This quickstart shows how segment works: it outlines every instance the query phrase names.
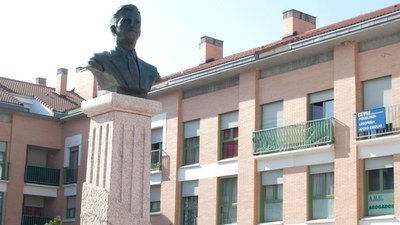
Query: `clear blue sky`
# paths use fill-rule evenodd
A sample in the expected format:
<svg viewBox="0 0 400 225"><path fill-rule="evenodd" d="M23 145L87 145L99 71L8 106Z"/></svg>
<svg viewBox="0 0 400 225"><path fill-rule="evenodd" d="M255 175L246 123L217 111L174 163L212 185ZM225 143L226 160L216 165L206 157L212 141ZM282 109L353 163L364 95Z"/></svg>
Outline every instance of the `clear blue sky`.
<svg viewBox="0 0 400 225"><path fill-rule="evenodd" d="M207 35L224 41L224 56L226 56L282 39L282 12L292 9L298 10L317 17L317 27L323 26L399 3L400 1L388 0L282 0L277 1L267 0L118 0L70 0L66 1L56 0L5 0L0 2L0 20L2 31L0 42L1 63L0 68L0 76L34 83L37 76L47 78L47 85L54 87L57 68L69 68L69 89L74 86L75 68L79 66L85 66L88 59L93 53L112 49L114 45L113 38L109 30L109 18L121 4L134 3L142 13L142 34L137 44L138 56L156 66L162 76L198 65L198 47L201 37Z"/></svg>

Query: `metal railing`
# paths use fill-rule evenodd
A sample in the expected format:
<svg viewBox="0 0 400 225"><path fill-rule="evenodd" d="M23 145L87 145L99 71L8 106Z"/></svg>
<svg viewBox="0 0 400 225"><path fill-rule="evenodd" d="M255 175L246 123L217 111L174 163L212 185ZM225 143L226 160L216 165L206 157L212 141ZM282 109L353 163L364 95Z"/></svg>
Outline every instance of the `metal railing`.
<svg viewBox="0 0 400 225"><path fill-rule="evenodd" d="M60 182L60 169L56 169L41 167L32 166L26 165L25 170L25 183L31 183L47 185L54 186L59 186Z"/></svg>
<svg viewBox="0 0 400 225"><path fill-rule="evenodd" d="M77 174L78 170L77 168L65 167L63 169L63 184L70 184L77 183Z"/></svg>
<svg viewBox="0 0 400 225"><path fill-rule="evenodd" d="M395 106L386 107L384 108L385 112L385 128L381 129L371 130L364 132L358 132L357 115L357 113L354 114L353 124L354 138L357 140L371 139L400 133L400 105L393 105Z"/></svg>
<svg viewBox="0 0 400 225"><path fill-rule="evenodd" d="M161 168L161 164L162 150L160 149L153 149L155 150L151 150L151 169L154 170L160 170Z"/></svg>
<svg viewBox="0 0 400 225"><path fill-rule="evenodd" d="M22 220L21 225L43 225L54 219L55 218L49 217L36 216L26 215L22 215Z"/></svg>
<svg viewBox="0 0 400 225"><path fill-rule="evenodd" d="M278 152L309 148L334 143L334 118L329 118L327 119L320 119L292 125L257 131L253 133L253 155L274 153Z"/></svg>

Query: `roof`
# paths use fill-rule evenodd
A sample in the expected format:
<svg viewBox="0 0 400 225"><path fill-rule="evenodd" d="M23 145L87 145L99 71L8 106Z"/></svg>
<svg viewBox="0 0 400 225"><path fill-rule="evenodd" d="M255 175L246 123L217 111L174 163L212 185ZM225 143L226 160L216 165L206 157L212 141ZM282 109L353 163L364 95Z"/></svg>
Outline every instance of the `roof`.
<svg viewBox="0 0 400 225"><path fill-rule="evenodd" d="M14 96L21 96L30 97L36 100L48 108L54 111L59 112L66 112L72 109L78 108L84 99L75 93L73 92L68 92L65 96L57 94L54 88L49 87L31 83L0 77L0 102L10 103L11 104L22 105L23 103Z"/></svg>
<svg viewBox="0 0 400 225"><path fill-rule="evenodd" d="M186 75L216 66L236 60L240 59L244 57L265 52L279 47L285 45L306 39L308 38L326 33L349 26L366 21L371 19L398 11L400 11L400 5L396 4L385 8L361 15L329 25L320 28L314 29L304 33L286 38L278 41L267 44L242 52L235 54L207 63L191 68L178 72L172 74L161 78L160 83L179 77Z"/></svg>

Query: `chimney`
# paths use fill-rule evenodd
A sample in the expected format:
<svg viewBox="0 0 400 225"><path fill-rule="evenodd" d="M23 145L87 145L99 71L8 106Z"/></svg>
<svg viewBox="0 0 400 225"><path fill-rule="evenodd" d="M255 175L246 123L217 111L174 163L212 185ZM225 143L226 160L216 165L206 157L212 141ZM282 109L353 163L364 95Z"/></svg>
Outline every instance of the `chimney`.
<svg viewBox="0 0 400 225"><path fill-rule="evenodd" d="M57 77L56 92L57 94L65 96L67 92L67 78L68 70L64 68L59 68L57 71Z"/></svg>
<svg viewBox="0 0 400 225"><path fill-rule="evenodd" d="M75 83L74 92L86 100L89 99L95 98L97 95L97 84L96 80L91 72L84 67L77 67L76 70Z"/></svg>
<svg viewBox="0 0 400 225"><path fill-rule="evenodd" d="M199 45L199 64L202 64L210 62L216 60L221 59L223 56L223 41L212 38L207 36L203 36Z"/></svg>
<svg viewBox="0 0 400 225"><path fill-rule="evenodd" d="M46 86L46 78L38 77L36 79L36 84L42 86Z"/></svg>
<svg viewBox="0 0 400 225"><path fill-rule="evenodd" d="M316 28L316 17L312 16L296 10L292 9L285 12L283 12L283 39L289 37L304 33L308 31L312 30Z"/></svg>

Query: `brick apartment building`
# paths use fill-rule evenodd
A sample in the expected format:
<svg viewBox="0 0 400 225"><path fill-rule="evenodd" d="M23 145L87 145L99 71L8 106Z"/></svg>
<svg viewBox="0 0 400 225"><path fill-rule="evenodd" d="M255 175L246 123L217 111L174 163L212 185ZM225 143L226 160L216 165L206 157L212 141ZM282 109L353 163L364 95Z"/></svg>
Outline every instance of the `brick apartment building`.
<svg viewBox="0 0 400 225"><path fill-rule="evenodd" d="M151 173L151 220L153 225L176 224L188 225L237 224L241 225L268 224L336 224L341 225L400 224L400 7L395 5L316 29L316 18L295 10L283 12L283 34L281 40L229 56L223 57L223 42L207 36L201 38L198 66L164 77L154 87L148 98L163 102L163 113L152 118ZM63 224L79 225L81 189L85 176L89 120L79 110L80 103L85 99L96 97L95 81L88 71L82 70L76 77L76 85L73 91L66 91L67 71L59 69L57 88L48 88L40 78L35 85L0 77L0 158L1 172L0 191L2 224L12 225L40 223L58 215L63 217Z"/></svg>

